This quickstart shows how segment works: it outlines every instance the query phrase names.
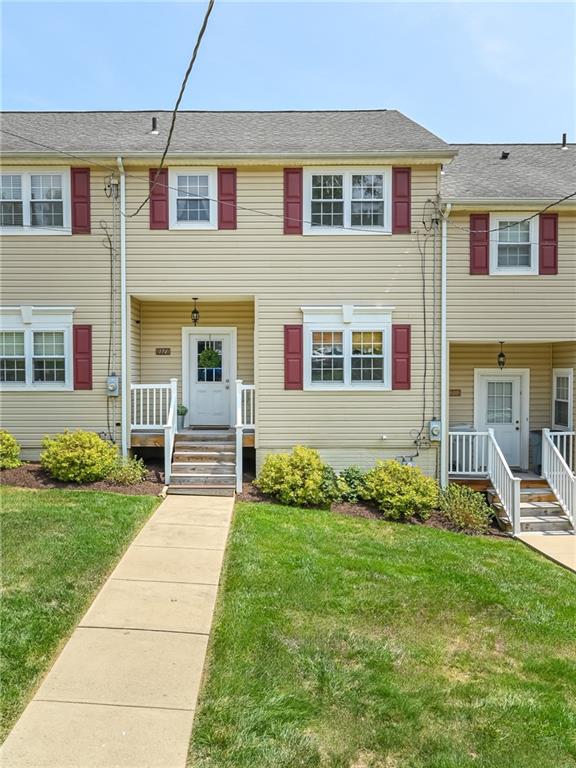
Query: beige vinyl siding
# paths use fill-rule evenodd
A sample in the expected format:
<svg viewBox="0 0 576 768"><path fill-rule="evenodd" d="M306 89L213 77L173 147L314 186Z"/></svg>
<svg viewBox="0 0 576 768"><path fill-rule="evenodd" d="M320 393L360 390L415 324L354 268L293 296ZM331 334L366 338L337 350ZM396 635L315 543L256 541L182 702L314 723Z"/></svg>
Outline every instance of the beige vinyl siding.
<svg viewBox="0 0 576 768"><path fill-rule="evenodd" d="M417 453L413 442L422 422L424 340L423 336L421 260L416 237L423 229L421 222L425 202L437 193L437 167L414 165L412 175L412 235L341 235L287 236L283 234L283 167L238 168L238 229L234 231L149 231L147 209L128 223L128 290L142 299L142 380L166 380L168 364L180 380L180 358L154 358L154 346L179 347L179 327L188 322L192 296L198 296L202 321L206 322L206 300L213 297L232 300L254 296L256 309L257 450L262 453L304 443L325 450L343 450L339 464L351 464L369 452L371 457ZM302 322L301 305L345 304L394 305L393 322L412 324L412 387L411 391L371 392L345 391L335 392L285 391L283 387L283 325ZM428 298L428 364L426 420L439 413L432 403L432 241L427 244L425 269ZM169 299L182 302L168 320L165 333L150 335L150 299L166 299L162 312L171 312ZM129 182L128 211L134 210L147 193L147 184ZM244 210L244 206L275 214L275 218ZM434 452L426 465L435 466ZM153 315L160 322L161 311Z"/></svg>
<svg viewBox="0 0 576 768"><path fill-rule="evenodd" d="M450 216L448 226L448 339L459 341L487 341L503 339L507 341L566 341L576 339L576 212L561 211L559 215L558 275L548 276L532 275L528 276L469 275L469 213L457 211ZM530 216L535 210L515 212Z"/></svg>
<svg viewBox="0 0 576 768"><path fill-rule="evenodd" d="M93 332L93 389L89 391L0 391L2 406L2 423L22 444L25 458L37 457L43 435L57 433L67 429L83 428L99 432L107 430L107 409L106 384L110 320L110 254L103 244L103 233L99 226L101 219L112 228L112 202L103 193L107 173L93 168L91 172L91 234L65 236L34 234L2 237L2 274L0 300L1 305L68 306L76 307L73 317L74 324L91 324ZM116 415L111 413L111 423L120 421L120 398L115 398ZM37 164L43 168L56 164L52 161ZM27 166L19 162L17 168L33 167L27 160ZM2 169L9 172L10 164L5 161ZM55 165L62 166L62 159Z"/></svg>
<svg viewBox="0 0 576 768"><path fill-rule="evenodd" d="M182 367L182 327L192 327L191 316L192 302L156 302L144 301L140 303L141 311L141 383L163 383L174 377L178 379L180 400L185 399L182 395L181 387L183 374ZM199 332L205 327L237 327L237 376L247 383L254 383L254 304L250 301L209 302L204 300L198 304L201 318L197 327ZM171 352L170 356L159 356L154 353L158 347L170 348Z"/></svg>
<svg viewBox="0 0 576 768"><path fill-rule="evenodd" d="M573 342L552 344L552 363L554 368L572 368L574 373L573 376L573 418L572 429L576 430L576 341Z"/></svg>
<svg viewBox="0 0 576 768"><path fill-rule="evenodd" d="M474 368L497 368L496 358L500 348L498 344L451 344L450 346L450 373L449 388L461 390L461 396L449 396L449 422L451 426L463 424L474 425ZM530 370L529 426L530 430L551 427L552 344L506 344L504 348L506 356L506 366L504 370L512 368L526 368Z"/></svg>
<svg viewBox="0 0 576 768"><path fill-rule="evenodd" d="M136 297L130 297L130 378L132 383L141 383L141 303Z"/></svg>

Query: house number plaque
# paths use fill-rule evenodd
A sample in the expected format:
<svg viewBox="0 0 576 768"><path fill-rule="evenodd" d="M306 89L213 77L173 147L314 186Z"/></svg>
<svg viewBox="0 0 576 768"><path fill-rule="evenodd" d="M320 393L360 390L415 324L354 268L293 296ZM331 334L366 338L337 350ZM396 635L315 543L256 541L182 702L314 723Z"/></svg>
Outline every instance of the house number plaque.
<svg viewBox="0 0 576 768"><path fill-rule="evenodd" d="M158 356L170 356L171 354L171 348L163 347L159 347L155 349L155 354Z"/></svg>

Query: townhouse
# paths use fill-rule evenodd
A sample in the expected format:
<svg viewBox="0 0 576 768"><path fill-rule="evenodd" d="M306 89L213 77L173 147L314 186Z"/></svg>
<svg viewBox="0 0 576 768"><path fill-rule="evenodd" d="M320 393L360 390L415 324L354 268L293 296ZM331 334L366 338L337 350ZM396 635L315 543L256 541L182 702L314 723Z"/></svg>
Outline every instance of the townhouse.
<svg viewBox="0 0 576 768"><path fill-rule="evenodd" d="M574 416L574 367L576 363L576 196L539 214L539 210L576 191L574 145L451 146L395 110L354 112L180 112L165 167L157 169L169 128L170 112L5 113L2 126L2 341L0 365L3 425L19 438L28 457L37 456L43 434L82 427L106 434L125 450L145 446L164 447L171 487L190 486L192 474L205 487L232 487L239 481L242 450L255 450L258 465L267 453L302 443L316 448L337 468L393 456L441 477L485 475L492 434L508 467L542 471L543 428L566 434L563 456L567 462ZM176 431L177 404L187 407L182 430ZM221 464L216 473L198 471L199 462Z"/></svg>

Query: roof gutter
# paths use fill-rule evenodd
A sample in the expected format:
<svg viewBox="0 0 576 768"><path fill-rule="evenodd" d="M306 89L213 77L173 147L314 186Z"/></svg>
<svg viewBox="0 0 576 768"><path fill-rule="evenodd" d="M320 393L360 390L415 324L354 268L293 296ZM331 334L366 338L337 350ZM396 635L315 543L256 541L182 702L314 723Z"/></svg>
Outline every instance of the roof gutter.
<svg viewBox="0 0 576 768"><path fill-rule="evenodd" d="M449 202L442 211L441 234L441 415L441 431L440 482L442 489L448 486L449 447L448 412L448 397L449 377L448 354L447 324L447 238L448 220L452 206Z"/></svg>
<svg viewBox="0 0 576 768"><path fill-rule="evenodd" d="M126 197L125 172L122 157L117 156L117 165L120 175L120 283L121 347L121 448L123 457L128 455L130 422L129 415L128 366L127 310L126 249Z"/></svg>

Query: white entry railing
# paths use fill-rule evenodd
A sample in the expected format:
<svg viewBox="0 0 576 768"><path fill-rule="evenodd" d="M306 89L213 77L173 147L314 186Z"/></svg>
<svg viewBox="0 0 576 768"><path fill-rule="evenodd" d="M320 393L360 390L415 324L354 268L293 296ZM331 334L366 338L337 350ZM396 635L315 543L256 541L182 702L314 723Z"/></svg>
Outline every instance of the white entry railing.
<svg viewBox="0 0 576 768"><path fill-rule="evenodd" d="M487 473L507 515L511 523L513 536L521 532L520 518L521 482L520 478L515 478L495 438L493 429L488 429L487 456Z"/></svg>
<svg viewBox="0 0 576 768"><path fill-rule="evenodd" d="M165 485L170 482L172 456L175 435L177 430L177 378L171 378L169 384L131 384L131 430L150 429L164 430L164 445Z"/></svg>
<svg viewBox="0 0 576 768"><path fill-rule="evenodd" d="M575 454L574 456L575 445L574 447L576 433L572 431L550 431L549 434L550 438L564 459L569 468L574 472L576 469Z"/></svg>
<svg viewBox="0 0 576 768"><path fill-rule="evenodd" d="M236 416L235 420L236 440L236 493L242 492L243 472L243 434L245 429L255 429L256 411L255 385L251 384L245 384L239 378L236 382Z"/></svg>
<svg viewBox="0 0 576 768"><path fill-rule="evenodd" d="M543 429L542 454L542 475L548 482L562 508L566 513L574 528L576 521L576 477L557 446L549 429Z"/></svg>
<svg viewBox="0 0 576 768"><path fill-rule="evenodd" d="M487 476L487 462L488 432L449 432L449 443L450 451L449 472L453 475L476 476Z"/></svg>

